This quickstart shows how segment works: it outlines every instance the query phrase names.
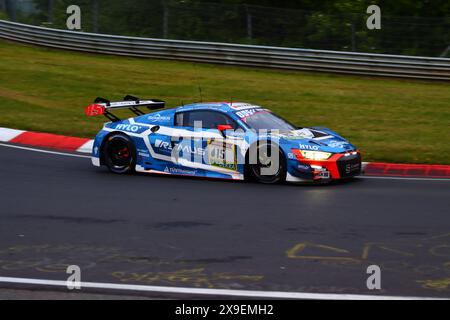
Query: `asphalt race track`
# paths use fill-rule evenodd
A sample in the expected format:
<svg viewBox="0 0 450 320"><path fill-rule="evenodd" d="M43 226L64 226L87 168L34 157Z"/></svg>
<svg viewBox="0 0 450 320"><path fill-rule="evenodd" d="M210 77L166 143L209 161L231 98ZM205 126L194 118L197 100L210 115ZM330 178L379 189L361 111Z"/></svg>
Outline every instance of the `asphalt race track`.
<svg viewBox="0 0 450 320"><path fill-rule="evenodd" d="M0 277L67 280L66 265L79 265L82 271L82 281L139 285L242 290L435 297L450 298L450 180L359 178L349 182L323 186L272 185L138 174L123 176L111 174L107 170L92 167L88 158L66 156L0 146L1 207L0 212ZM381 290L370 290L366 288L367 267L374 264L381 268ZM41 290L43 295L50 289L45 286L0 283L2 290L28 289ZM139 296L161 297L156 293L133 292ZM95 293L116 294L110 291L97 289ZM182 293L181 297L190 298L189 293Z"/></svg>

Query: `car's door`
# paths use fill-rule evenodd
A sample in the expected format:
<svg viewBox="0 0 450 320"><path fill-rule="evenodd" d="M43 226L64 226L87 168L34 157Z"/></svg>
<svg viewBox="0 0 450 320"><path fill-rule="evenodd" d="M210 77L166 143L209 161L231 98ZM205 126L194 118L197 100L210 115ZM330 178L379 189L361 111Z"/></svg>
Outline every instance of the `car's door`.
<svg viewBox="0 0 450 320"><path fill-rule="evenodd" d="M236 137L235 130L240 128L236 121L224 112L213 110L192 110L177 113L175 116L175 128L178 129L178 137L173 136L174 140L178 140L173 146L180 157L178 163L184 166L205 170L205 175L215 176L219 176L223 174L236 176L236 174L242 171L239 165L239 144L236 143Z"/></svg>

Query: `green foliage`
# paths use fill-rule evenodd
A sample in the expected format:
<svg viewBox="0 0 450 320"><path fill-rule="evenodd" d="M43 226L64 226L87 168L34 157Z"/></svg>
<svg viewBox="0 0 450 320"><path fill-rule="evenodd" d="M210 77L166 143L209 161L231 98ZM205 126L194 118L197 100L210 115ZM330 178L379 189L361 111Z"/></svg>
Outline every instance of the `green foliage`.
<svg viewBox="0 0 450 320"><path fill-rule="evenodd" d="M1 11L0 12L0 20L8 20L8 17L6 13Z"/></svg>
<svg viewBox="0 0 450 320"><path fill-rule="evenodd" d="M134 36L222 42L243 43L266 45L332 50L432 56L440 56L450 43L450 1L446 0L425 1L421 0L324 0L320 1L306 0L173 0L55 0L51 20L48 15L49 0L23 0L33 1L37 10L32 16L18 15L18 21L66 29L66 7L72 4L80 5L82 12L82 31ZM366 23L368 16L366 10L369 4L378 4L381 8L381 30L367 30Z"/></svg>

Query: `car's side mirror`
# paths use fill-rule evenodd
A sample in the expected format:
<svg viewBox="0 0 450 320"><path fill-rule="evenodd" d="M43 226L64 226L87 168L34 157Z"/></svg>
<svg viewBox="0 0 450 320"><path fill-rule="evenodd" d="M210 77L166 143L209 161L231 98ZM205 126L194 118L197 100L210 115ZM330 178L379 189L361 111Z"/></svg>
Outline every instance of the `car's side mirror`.
<svg viewBox="0 0 450 320"><path fill-rule="evenodd" d="M234 128L230 125L224 124L222 125L218 125L217 128L221 133L225 138L225 132L226 130L230 130Z"/></svg>

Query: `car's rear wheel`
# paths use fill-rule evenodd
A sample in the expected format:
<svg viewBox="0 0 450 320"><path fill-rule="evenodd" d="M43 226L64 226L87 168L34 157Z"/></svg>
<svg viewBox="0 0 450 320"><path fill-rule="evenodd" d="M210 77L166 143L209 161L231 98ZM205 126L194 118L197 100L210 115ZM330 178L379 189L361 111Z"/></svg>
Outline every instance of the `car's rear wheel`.
<svg viewBox="0 0 450 320"><path fill-rule="evenodd" d="M127 173L133 172L135 168L136 162L136 151L133 143L129 137L123 134L117 133L119 134L113 134L107 138L103 148L103 158L105 164L111 172L122 174Z"/></svg>
<svg viewBox="0 0 450 320"><path fill-rule="evenodd" d="M248 172L254 179L262 183L269 184L282 183L286 178L286 163L283 152L275 145L271 145L270 141L262 141L252 147L254 151L250 150L250 152L256 152L256 156L253 156L253 161L249 161L248 166ZM251 155L248 159L252 159Z"/></svg>

